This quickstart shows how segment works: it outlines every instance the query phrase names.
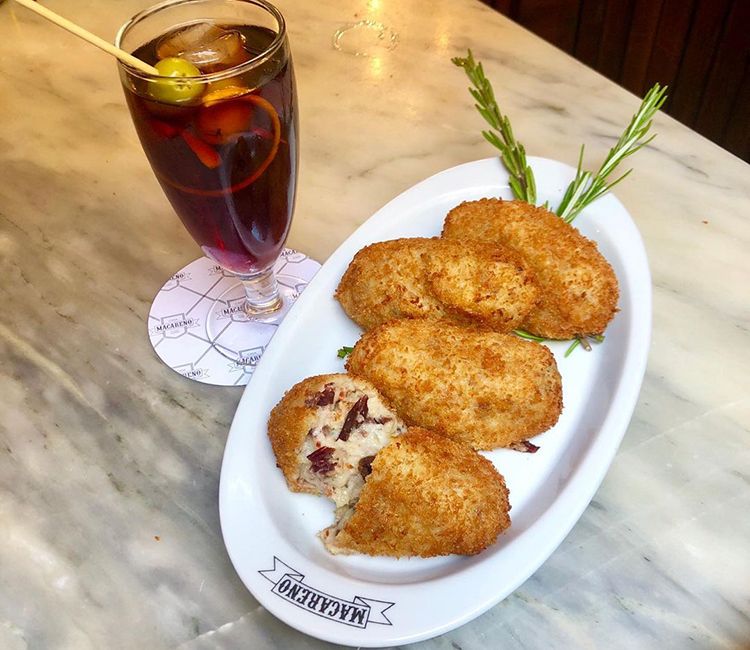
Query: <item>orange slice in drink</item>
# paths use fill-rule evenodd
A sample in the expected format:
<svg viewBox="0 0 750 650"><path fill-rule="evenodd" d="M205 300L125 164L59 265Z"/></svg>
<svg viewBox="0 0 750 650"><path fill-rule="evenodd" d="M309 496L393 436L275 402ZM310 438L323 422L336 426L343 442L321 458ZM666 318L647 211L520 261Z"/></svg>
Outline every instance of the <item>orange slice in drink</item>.
<svg viewBox="0 0 750 650"><path fill-rule="evenodd" d="M278 152L281 136L281 125L279 117L273 105L267 100L257 95L251 94L237 96L239 100L255 106L266 112L271 122L273 130L271 148L265 159L243 180L229 187L215 190L205 190L184 185L176 182L164 176L160 176L165 182L182 191L191 194L209 197L218 197L228 195L243 189L253 183L264 173L275 157ZM187 136L186 141L193 151L206 166L210 168L218 167L221 163L218 153L205 142L201 143L208 149L196 145L199 138Z"/></svg>
<svg viewBox="0 0 750 650"><path fill-rule="evenodd" d="M204 106L209 107L225 100L240 97L249 93L250 89L241 86L231 85L214 87L207 91L202 98L202 103ZM216 86L216 83L211 86Z"/></svg>
<svg viewBox="0 0 750 650"><path fill-rule="evenodd" d="M252 105L246 101L230 99L230 97L241 98L240 94L234 94L241 89L230 87L214 90L214 94L222 93L223 99L213 99L207 102L200 108L196 121L196 129L201 138L214 145L224 144L230 141L234 136L247 130L250 123L254 109Z"/></svg>

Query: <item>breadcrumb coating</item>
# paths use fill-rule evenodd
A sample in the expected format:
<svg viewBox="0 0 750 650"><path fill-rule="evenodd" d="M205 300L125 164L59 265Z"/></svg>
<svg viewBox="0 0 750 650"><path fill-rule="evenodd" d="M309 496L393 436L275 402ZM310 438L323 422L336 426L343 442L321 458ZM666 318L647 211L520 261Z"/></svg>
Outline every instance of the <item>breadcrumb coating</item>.
<svg viewBox="0 0 750 650"><path fill-rule="evenodd" d="M540 300L523 320L521 327L536 335L551 339L565 339L602 334L616 312L619 293L617 278L611 266L598 250L596 244L582 235L578 230L548 210L518 200L482 199L477 201L464 202L449 212L445 221L442 236L446 238L464 241L470 239L512 248L525 260L534 273L540 289Z"/></svg>
<svg viewBox="0 0 750 650"><path fill-rule="evenodd" d="M510 249L476 242L436 238L406 238L371 244L358 252L343 275L335 295L347 314L366 331L394 318L437 318L459 323L480 325L499 331L507 332L520 326L521 322L538 301L539 293L533 274L520 256Z"/></svg>
<svg viewBox="0 0 750 650"><path fill-rule="evenodd" d="M489 461L464 444L418 428L409 428L407 432L391 441L376 457L356 505L340 522L321 533L321 538L332 553L364 553L369 555L403 557L408 556L432 557L451 554L474 555L495 543L500 533L510 526L508 492L503 478Z"/></svg>
<svg viewBox="0 0 750 650"><path fill-rule="evenodd" d="M546 346L509 335L427 319L415 320L402 319L389 322L364 334L356 344L346 363L349 372L372 382L409 426L419 426L467 443L479 450L503 447L541 433L555 424L562 410L561 378L553 355Z"/></svg>

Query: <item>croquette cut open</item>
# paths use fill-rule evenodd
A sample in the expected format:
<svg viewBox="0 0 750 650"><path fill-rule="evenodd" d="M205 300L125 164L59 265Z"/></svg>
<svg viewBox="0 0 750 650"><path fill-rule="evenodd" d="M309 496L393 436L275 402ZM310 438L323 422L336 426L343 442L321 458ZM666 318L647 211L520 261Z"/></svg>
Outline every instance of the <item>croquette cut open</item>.
<svg viewBox="0 0 750 650"><path fill-rule="evenodd" d="M271 413L268 425L268 433L278 464L284 475L291 490L328 496L339 506L350 502L351 494L361 488L364 474L375 454L393 438L407 429L404 424L371 383L364 379L345 374L332 374L310 377L300 382L287 392Z"/></svg>
<svg viewBox="0 0 750 650"><path fill-rule="evenodd" d="M344 374L332 374L308 378L294 386L273 409L267 430L279 465L291 490L323 495L332 499L336 506L334 524L319 533L324 545L333 554L363 553L369 555L399 557L478 553L494 543L500 533L510 525L508 493L504 480L490 463L467 445L422 429L408 429L371 383L364 379Z"/></svg>

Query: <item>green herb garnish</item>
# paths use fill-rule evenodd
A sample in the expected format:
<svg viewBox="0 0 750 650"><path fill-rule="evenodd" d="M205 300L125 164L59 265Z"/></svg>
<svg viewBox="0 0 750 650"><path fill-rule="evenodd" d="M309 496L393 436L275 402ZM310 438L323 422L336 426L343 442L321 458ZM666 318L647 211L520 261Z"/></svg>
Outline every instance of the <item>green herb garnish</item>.
<svg viewBox="0 0 750 650"><path fill-rule="evenodd" d="M667 99L667 86L662 87L657 82L645 96L639 108L633 116L630 123L608 154L596 174L582 169L584 146L581 147L575 179L570 183L556 212L567 223L572 222L584 208L608 192L631 173L632 169L609 184L606 179L611 175L620 162L652 141L656 134L646 138L654 116Z"/></svg>
<svg viewBox="0 0 750 650"><path fill-rule="evenodd" d="M584 146L581 147L576 175L566 191L556 213L569 224L583 209L609 191L631 173L631 169L611 183L606 181L621 161L652 141L655 135L646 138L654 116L667 99L667 87L656 83L647 93L630 123L595 174L582 169ZM451 62L463 69L475 88L468 89L476 101L475 107L493 130L481 132L487 141L501 151L501 158L510 175L509 183L514 197L536 205L536 187L533 172L527 162L524 146L516 140L508 117L502 114L497 103L491 83L485 76L482 64L474 59L472 52L468 50L466 57L454 57Z"/></svg>
<svg viewBox="0 0 750 650"><path fill-rule="evenodd" d="M576 338L568 348L564 354L566 358L571 354L574 349L580 345L582 347L587 351L591 351L592 347L591 347L589 339L593 340L597 343L601 343L605 340L603 335L596 335L589 337L584 337Z"/></svg>
<svg viewBox="0 0 750 650"><path fill-rule="evenodd" d="M535 335L525 330L517 329L512 332L519 337L528 340L539 342L543 342L547 340L546 338Z"/></svg>
<svg viewBox="0 0 750 650"><path fill-rule="evenodd" d="M468 89L476 101L475 107L492 129L482 132L483 137L501 152L501 158L510 175L509 183L515 197L532 204L536 204L536 187L533 173L526 160L525 148L515 138L508 117L502 114L495 98L493 89L483 70L482 64L475 61L472 53L469 49L466 58L454 57L451 62L463 69L474 87Z"/></svg>
<svg viewBox="0 0 750 650"><path fill-rule="evenodd" d="M343 346L338 350L337 354L338 358L344 359L346 357L352 352L354 348L352 347L347 346Z"/></svg>

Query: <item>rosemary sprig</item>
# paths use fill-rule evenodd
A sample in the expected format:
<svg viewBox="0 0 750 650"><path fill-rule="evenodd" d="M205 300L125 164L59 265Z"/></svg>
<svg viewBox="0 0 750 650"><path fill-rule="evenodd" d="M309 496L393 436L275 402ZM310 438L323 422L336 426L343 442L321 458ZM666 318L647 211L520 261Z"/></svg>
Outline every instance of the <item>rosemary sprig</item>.
<svg viewBox="0 0 750 650"><path fill-rule="evenodd" d="M347 346L343 346L338 350L337 354L338 358L344 359L345 358L352 352L354 348L352 347Z"/></svg>
<svg viewBox="0 0 750 650"><path fill-rule="evenodd" d="M580 345L582 339L576 338L573 342L568 348L564 354L565 359L566 358L572 353L574 349Z"/></svg>
<svg viewBox="0 0 750 650"><path fill-rule="evenodd" d="M528 340L539 342L544 342L548 339L533 334L525 330L520 329L517 329L512 332L519 337Z"/></svg>
<svg viewBox="0 0 750 650"><path fill-rule="evenodd" d="M587 351L591 351L590 339L597 343L602 343L605 337L602 335L597 335L589 337L584 337L576 338L568 348L564 354L565 359L572 353L574 349L580 345L582 347Z"/></svg>
<svg viewBox="0 0 750 650"><path fill-rule="evenodd" d="M656 83L648 92L625 130L615 145L609 152L596 174L582 169L584 146L581 147L576 175L568 187L556 212L567 223L572 222L584 208L609 191L631 173L632 168L610 184L607 179L622 161L652 141L656 135L646 136L652 124L652 118L667 99L667 87Z"/></svg>
<svg viewBox="0 0 750 650"><path fill-rule="evenodd" d="M470 49L465 57L456 57L451 60L457 66L463 68L474 87L468 89L476 102L475 107L492 129L481 132L484 138L500 151L502 160L510 175L509 184L515 197L532 204L536 204L536 187L533 173L526 160L525 148L515 138L508 116L503 115L496 101L493 89L483 70L481 62L476 62Z"/></svg>

